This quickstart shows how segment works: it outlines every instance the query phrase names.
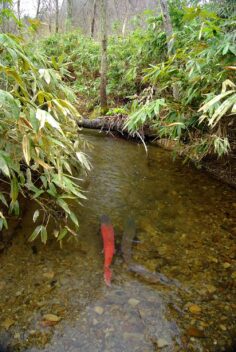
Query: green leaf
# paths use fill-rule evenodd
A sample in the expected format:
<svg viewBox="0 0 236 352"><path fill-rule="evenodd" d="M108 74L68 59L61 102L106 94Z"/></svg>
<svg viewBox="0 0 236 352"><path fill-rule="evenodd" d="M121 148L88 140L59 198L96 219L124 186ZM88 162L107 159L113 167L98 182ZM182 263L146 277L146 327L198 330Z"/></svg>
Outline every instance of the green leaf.
<svg viewBox="0 0 236 352"><path fill-rule="evenodd" d="M48 236L47 233L46 227L45 226L41 226L41 240L43 244L46 244Z"/></svg>
<svg viewBox="0 0 236 352"><path fill-rule="evenodd" d="M13 177L11 181L11 191L10 195L13 202L15 202L17 200L19 192L19 185L17 180L16 177Z"/></svg>
<svg viewBox="0 0 236 352"><path fill-rule="evenodd" d="M49 185L49 190L47 190L47 193L54 197L57 197L57 190L53 183L51 182Z"/></svg>
<svg viewBox="0 0 236 352"><path fill-rule="evenodd" d="M37 220L39 216L39 214L40 214L38 209L34 212L33 219L34 224Z"/></svg>
<svg viewBox="0 0 236 352"><path fill-rule="evenodd" d="M31 242L35 240L40 232L42 227L42 225L38 225L40 226L37 226L29 238L28 241Z"/></svg>
<svg viewBox="0 0 236 352"><path fill-rule="evenodd" d="M72 211L70 211L69 216L70 218L77 227L79 227L79 225L77 217Z"/></svg>
<svg viewBox="0 0 236 352"><path fill-rule="evenodd" d="M22 148L24 157L27 165L30 165L31 156L31 152L30 139L28 135L26 133L23 137L22 144Z"/></svg>
<svg viewBox="0 0 236 352"><path fill-rule="evenodd" d="M1 227L0 232L2 230L3 226L7 229L8 229L8 225L5 217L1 211L0 210L0 215Z"/></svg>
<svg viewBox="0 0 236 352"><path fill-rule="evenodd" d="M30 111L28 117L31 124L35 132L38 132L40 123L39 122L38 118L37 120L36 117L35 111L34 109L30 109Z"/></svg>
<svg viewBox="0 0 236 352"><path fill-rule="evenodd" d="M66 235L68 232L69 231L65 228L61 229L57 238L58 242L59 241L63 240Z"/></svg>
<svg viewBox="0 0 236 352"><path fill-rule="evenodd" d="M10 178L10 171L7 163L4 157L0 154L0 171L6 176Z"/></svg>
<svg viewBox="0 0 236 352"><path fill-rule="evenodd" d="M40 77L44 78L45 82L49 85L51 81L51 77L49 71L50 70L45 69L41 69L39 70L40 76Z"/></svg>
<svg viewBox="0 0 236 352"><path fill-rule="evenodd" d="M205 112L213 105L228 95L232 94L234 91L235 90L231 90L226 92L225 92L218 95L205 104L198 110L200 112L201 111Z"/></svg>
<svg viewBox="0 0 236 352"><path fill-rule="evenodd" d="M209 125L210 125L213 127L217 124L222 117L226 114L228 110L230 110L235 103L236 101L236 94L234 94L234 95L230 97L226 100L218 107L209 121Z"/></svg>
<svg viewBox="0 0 236 352"><path fill-rule="evenodd" d="M51 127L56 129L62 132L60 125L54 118L51 114L44 110L42 110L38 108L36 112L36 117L40 122L39 130L40 129L44 128L44 127L47 122Z"/></svg>
<svg viewBox="0 0 236 352"><path fill-rule="evenodd" d="M91 170L91 166L86 156L83 152L76 152L76 155L82 166L84 166L84 168L85 168L89 171Z"/></svg>
<svg viewBox="0 0 236 352"><path fill-rule="evenodd" d="M0 192L0 200L7 208L8 206L8 204L4 195L2 195L4 194Z"/></svg>
<svg viewBox="0 0 236 352"><path fill-rule="evenodd" d="M57 202L58 204L66 213L71 214L71 211L68 205L63 199L59 198L58 200L57 198Z"/></svg>
<svg viewBox="0 0 236 352"><path fill-rule="evenodd" d="M11 117L9 118L14 117L17 121L19 118L20 112L20 108L18 104L16 99L8 92L0 89L0 107L1 111L3 109L6 116Z"/></svg>
<svg viewBox="0 0 236 352"><path fill-rule="evenodd" d="M13 213L17 216L19 216L20 208L19 209L19 204L18 200L14 201L11 201L9 209L9 212L10 214Z"/></svg>

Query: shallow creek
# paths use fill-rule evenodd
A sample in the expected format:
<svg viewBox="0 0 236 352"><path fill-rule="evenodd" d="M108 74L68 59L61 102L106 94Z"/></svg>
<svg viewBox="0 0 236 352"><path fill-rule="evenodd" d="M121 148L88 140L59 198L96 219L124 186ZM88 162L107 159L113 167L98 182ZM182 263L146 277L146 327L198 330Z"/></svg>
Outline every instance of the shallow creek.
<svg viewBox="0 0 236 352"><path fill-rule="evenodd" d="M29 203L28 210L15 234L12 246L0 256L0 351L54 352L105 352L200 351L205 352L236 351L232 344L236 335L236 191L223 185L201 171L185 166L178 160L173 162L171 153L150 145L147 156L142 145L94 133L89 133L83 137L94 145L88 152L93 168L83 183L88 198L80 209L76 210L80 217L80 231L78 241L66 241L62 250L51 240L46 247L39 242L28 244L27 239L32 230L31 222L33 205ZM176 284L153 283L129 270L123 260L120 248L124 223L131 216L136 222L136 236L132 246L132 260L151 272L163 274ZM116 254L112 265L113 275L111 288L106 287L103 280L103 262L102 243L99 227L99 217L105 213L111 218L116 234ZM50 323L44 320L45 314L54 314L59 321Z"/></svg>

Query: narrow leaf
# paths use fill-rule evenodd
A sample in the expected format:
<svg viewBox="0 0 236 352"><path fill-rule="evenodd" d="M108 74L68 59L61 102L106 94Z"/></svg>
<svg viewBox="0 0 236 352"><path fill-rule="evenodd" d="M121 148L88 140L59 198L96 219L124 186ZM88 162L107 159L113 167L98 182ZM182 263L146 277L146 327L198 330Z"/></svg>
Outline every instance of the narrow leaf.
<svg viewBox="0 0 236 352"><path fill-rule="evenodd" d="M25 160L28 166L29 164L30 166L31 155L30 140L27 134L26 133L23 137L22 144L22 148Z"/></svg>
<svg viewBox="0 0 236 352"><path fill-rule="evenodd" d="M37 237L41 230L42 226L43 225L40 225L36 227L36 228L31 235L28 240L30 242L34 241Z"/></svg>

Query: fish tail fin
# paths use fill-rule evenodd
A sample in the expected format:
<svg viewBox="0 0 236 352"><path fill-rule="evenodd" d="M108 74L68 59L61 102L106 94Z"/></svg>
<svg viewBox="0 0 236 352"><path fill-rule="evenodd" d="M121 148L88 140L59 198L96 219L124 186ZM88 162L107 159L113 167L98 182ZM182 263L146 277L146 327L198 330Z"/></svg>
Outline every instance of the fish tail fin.
<svg viewBox="0 0 236 352"><path fill-rule="evenodd" d="M111 286L112 271L111 270L109 267L105 267L104 270L104 280L107 286Z"/></svg>

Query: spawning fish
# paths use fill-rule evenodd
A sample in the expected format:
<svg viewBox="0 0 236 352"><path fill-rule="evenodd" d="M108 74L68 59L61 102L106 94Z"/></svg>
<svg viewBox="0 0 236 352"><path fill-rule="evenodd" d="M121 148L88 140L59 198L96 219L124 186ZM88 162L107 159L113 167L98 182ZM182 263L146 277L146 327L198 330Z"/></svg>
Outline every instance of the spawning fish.
<svg viewBox="0 0 236 352"><path fill-rule="evenodd" d="M178 282L176 280L172 280L166 277L164 274L156 272L152 272L147 269L143 266L136 263L132 260L132 244L134 240L136 233L136 226L135 222L133 218L128 218L124 226L124 232L121 245L124 260L128 267L128 270L138 275L142 278L150 283L160 283L168 285L172 285L173 284L177 286L178 286Z"/></svg>
<svg viewBox="0 0 236 352"><path fill-rule="evenodd" d="M134 240L136 233L136 225L134 219L129 217L125 223L124 226L124 233L122 238L121 247L122 252L124 260L128 266L132 260L132 244Z"/></svg>
<svg viewBox="0 0 236 352"><path fill-rule="evenodd" d="M111 284L112 271L111 271L110 267L115 250L114 241L114 230L111 222L108 216L102 214L101 219L101 231L103 239L104 253L104 279L107 286L110 286Z"/></svg>

